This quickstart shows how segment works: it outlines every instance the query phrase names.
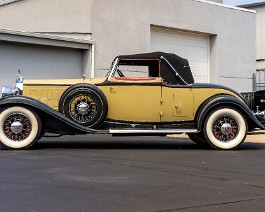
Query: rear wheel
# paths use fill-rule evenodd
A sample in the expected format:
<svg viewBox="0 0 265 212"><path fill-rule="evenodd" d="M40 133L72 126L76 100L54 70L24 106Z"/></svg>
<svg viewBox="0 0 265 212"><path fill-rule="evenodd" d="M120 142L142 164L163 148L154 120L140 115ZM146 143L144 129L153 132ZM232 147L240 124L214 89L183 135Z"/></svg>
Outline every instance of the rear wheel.
<svg viewBox="0 0 265 212"><path fill-rule="evenodd" d="M204 131L205 137L207 141L210 145L216 149L220 149L225 150L235 149L245 140L247 133L247 122L243 116L240 112L233 108L218 108L208 114L204 123Z"/></svg>
<svg viewBox="0 0 265 212"><path fill-rule="evenodd" d="M16 106L12 107L5 108L0 111L0 141L2 145L6 148L11 149L27 149L33 145L40 137L41 131L41 121L38 115L32 110L25 107L21 107Z"/></svg>

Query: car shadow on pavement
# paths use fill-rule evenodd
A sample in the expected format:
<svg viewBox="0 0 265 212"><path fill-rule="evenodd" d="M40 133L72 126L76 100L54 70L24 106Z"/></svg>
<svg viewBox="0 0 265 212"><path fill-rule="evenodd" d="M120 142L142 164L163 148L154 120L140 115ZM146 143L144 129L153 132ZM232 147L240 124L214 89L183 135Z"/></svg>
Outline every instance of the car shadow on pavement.
<svg viewBox="0 0 265 212"><path fill-rule="evenodd" d="M54 138L43 138L33 145L31 149L35 150L48 149L107 149L136 149L151 150L155 149L160 150L206 150L208 151L213 149L207 145L200 145L195 143L187 138L181 138L159 137L114 137L107 135L102 136L96 135L83 136L76 135L78 136L65 136ZM253 142L247 142L243 143L236 151L255 150L261 150L265 149L265 143ZM0 150L3 149L0 145Z"/></svg>
<svg viewBox="0 0 265 212"><path fill-rule="evenodd" d="M76 138L72 136L66 136L68 137L52 138L44 138L37 142L33 147L35 149L53 149L51 148L60 149L174 149L178 150L185 149L187 150L192 149L192 150L197 149L206 149L200 145L196 144L188 139L177 139L162 137L122 137L102 136L104 137L96 136L90 136L86 137L82 136Z"/></svg>
<svg viewBox="0 0 265 212"><path fill-rule="evenodd" d="M212 148L206 145L200 145L196 144L189 139L184 138L178 139L162 137L118 137L104 136L103 138L99 137L79 137L67 136L69 137L51 138L44 138L37 142L33 147L33 149L148 149L183 150L212 150ZM261 143L257 143L245 142L237 150L261 150L265 149L265 144Z"/></svg>
<svg viewBox="0 0 265 212"><path fill-rule="evenodd" d="M244 142L239 148L239 150L261 150L265 149L265 143L249 142Z"/></svg>

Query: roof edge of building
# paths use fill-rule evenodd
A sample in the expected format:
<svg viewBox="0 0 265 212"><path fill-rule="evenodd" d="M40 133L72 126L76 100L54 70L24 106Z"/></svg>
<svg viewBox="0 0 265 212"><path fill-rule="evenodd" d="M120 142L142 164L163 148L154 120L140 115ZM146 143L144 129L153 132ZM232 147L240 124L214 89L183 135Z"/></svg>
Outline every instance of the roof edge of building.
<svg viewBox="0 0 265 212"><path fill-rule="evenodd" d="M84 39L73 38L69 37L65 37L57 35L53 35L46 33L40 33L24 31L20 31L7 29L0 29L0 34L4 34L15 35L25 37L31 37L35 38L53 40L62 41L75 43L90 44L95 44L95 42L94 40Z"/></svg>
<svg viewBox="0 0 265 212"><path fill-rule="evenodd" d="M247 9L234 6L227 5L220 3L210 1L206 0L193 0L195 1L204 3L217 6L225 8L237 10L247 12L256 14L256 11L254 10Z"/></svg>
<svg viewBox="0 0 265 212"><path fill-rule="evenodd" d="M0 7L3 6L10 4L15 3L19 1L23 1L21 0L3 0L5 1L0 1Z"/></svg>
<svg viewBox="0 0 265 212"><path fill-rule="evenodd" d="M249 8L263 6L265 6L265 1L261 2L255 3L240 5L238 5L238 7Z"/></svg>

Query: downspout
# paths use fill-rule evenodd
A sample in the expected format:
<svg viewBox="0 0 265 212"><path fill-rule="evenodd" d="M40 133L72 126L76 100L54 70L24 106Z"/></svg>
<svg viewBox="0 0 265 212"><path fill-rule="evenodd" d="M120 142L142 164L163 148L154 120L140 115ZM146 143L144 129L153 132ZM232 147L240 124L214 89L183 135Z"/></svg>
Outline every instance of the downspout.
<svg viewBox="0 0 265 212"><path fill-rule="evenodd" d="M92 44L91 49L91 78L95 78L95 44Z"/></svg>

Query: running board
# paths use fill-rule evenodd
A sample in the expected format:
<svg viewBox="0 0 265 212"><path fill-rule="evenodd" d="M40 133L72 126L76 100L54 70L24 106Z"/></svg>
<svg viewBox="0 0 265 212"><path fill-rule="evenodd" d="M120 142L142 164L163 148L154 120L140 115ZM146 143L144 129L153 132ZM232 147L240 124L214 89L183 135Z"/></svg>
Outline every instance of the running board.
<svg viewBox="0 0 265 212"><path fill-rule="evenodd" d="M198 130L196 129L163 129L159 130L161 129L154 130L156 129L150 130L142 130L136 129L120 130L116 130L110 129L109 132L111 134L119 134L123 135L130 134L130 135L137 134L141 135L142 134L146 135L163 134L173 134L190 133L198 133Z"/></svg>

